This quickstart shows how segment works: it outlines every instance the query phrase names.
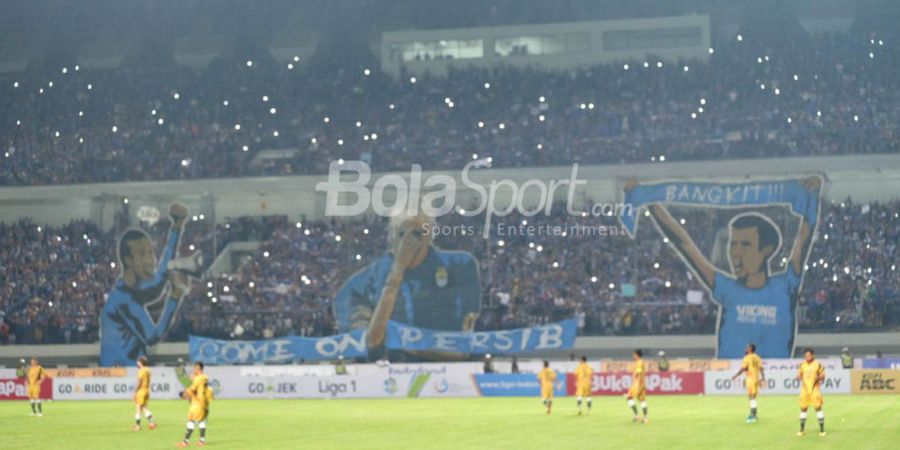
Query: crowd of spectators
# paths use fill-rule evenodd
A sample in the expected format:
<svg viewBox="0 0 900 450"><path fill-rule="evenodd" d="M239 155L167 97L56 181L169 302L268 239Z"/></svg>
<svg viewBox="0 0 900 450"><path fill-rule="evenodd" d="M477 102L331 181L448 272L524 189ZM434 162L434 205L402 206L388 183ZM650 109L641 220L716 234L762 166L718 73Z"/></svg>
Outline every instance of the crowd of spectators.
<svg viewBox="0 0 900 450"><path fill-rule="evenodd" d="M485 330L513 328L577 317L582 335L702 334L715 332L718 309L680 260L652 226L639 226L635 240L626 236L613 217L580 217L563 214L507 217L492 227L489 239L482 238L481 219L452 215L440 218L439 223L457 231L434 236L437 247L471 252L479 262L482 284L482 311L475 328ZM208 256L231 241L261 241L258 249L243 255L233 273L224 273L199 281L185 300L169 340L184 340L188 334L247 339L286 335L322 336L337 333L332 307L336 292L350 275L368 264L387 248L386 224L382 218L354 221L298 222L275 216L266 218L241 218L213 227L200 221L188 222L180 250L185 254L201 249ZM104 232L88 222L76 222L60 227L40 226L27 220L0 226L0 343L96 342L100 312L117 272L115 256L115 230ZM799 298L799 327L804 331L884 330L900 328L900 273L896 266L900 236L900 202L859 204L849 201L825 204ZM694 236L711 236L727 220L707 212L672 209L673 214L686 219ZM559 227L554 234L518 234L508 231L524 222L543 227ZM169 222L165 219L146 228L160 248ZM728 263L717 257L714 239L698 240L698 244L717 266ZM781 270L780 259L790 251L784 247L773 260L773 271ZM790 236L789 214L774 217ZM702 297L690 298L689 291L703 291Z"/></svg>
<svg viewBox="0 0 900 450"><path fill-rule="evenodd" d="M404 74L395 78L373 67L312 63L294 58L279 62L267 54L251 60L218 59L202 70L172 67L89 70L73 65L42 72L0 74L0 186L325 173L331 160L359 159L370 162L376 170L407 170L413 162L427 169L460 169L468 160L490 157L494 167L539 166L577 162L609 164L775 156L894 153L900 150L900 77L896 77L897 47L879 39L854 35L775 41L749 36L716 45L707 61L664 62L657 58L592 66L563 72L533 67L474 68L457 66L444 76Z"/></svg>

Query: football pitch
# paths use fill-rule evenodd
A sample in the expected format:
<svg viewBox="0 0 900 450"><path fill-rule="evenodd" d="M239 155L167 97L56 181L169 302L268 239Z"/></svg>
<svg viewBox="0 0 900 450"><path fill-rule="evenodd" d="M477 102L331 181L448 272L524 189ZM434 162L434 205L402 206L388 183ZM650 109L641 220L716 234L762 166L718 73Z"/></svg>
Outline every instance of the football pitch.
<svg viewBox="0 0 900 450"><path fill-rule="evenodd" d="M421 449L436 448L535 449L642 448L884 449L897 447L900 437L900 396L831 396L826 396L826 437L818 437L816 420L812 409L807 425L810 434L798 439L798 410L795 396L761 396L758 424L745 424L748 403L744 397L662 396L649 398L650 424L631 424L631 413L622 397L595 397L592 415L578 416L573 397L556 399L553 414L548 416L537 398L408 399L360 400L215 400L211 409L207 439L209 449L283 448L288 449ZM159 426L156 430L133 431L133 404L122 401L60 401L45 403L45 417L30 417L27 402L0 402L0 442L4 449L62 448L73 449L174 448L183 436L188 403L181 401L151 401L150 407ZM196 430L191 445L196 446Z"/></svg>

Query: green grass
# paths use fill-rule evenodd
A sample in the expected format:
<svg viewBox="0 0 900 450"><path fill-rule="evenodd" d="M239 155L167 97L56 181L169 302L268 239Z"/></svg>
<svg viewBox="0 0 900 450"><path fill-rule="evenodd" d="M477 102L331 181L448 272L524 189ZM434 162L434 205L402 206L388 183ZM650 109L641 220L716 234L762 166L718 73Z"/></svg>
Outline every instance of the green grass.
<svg viewBox="0 0 900 450"><path fill-rule="evenodd" d="M553 414L547 417L538 398L504 398L369 400L275 400L267 401L217 400L212 405L208 437L210 449L247 448L421 449L426 448L504 448L575 449L612 448L678 449L682 448L843 449L896 449L900 438L900 396L833 396L826 396L827 437L818 437L813 413L808 424L813 433L797 439L798 411L795 396L765 396L760 399L760 422L750 425L743 422L747 414L747 401L744 397L662 396L649 398L651 424L630 424L631 415L622 397L595 397L593 415L577 417L574 398L557 398ZM27 402L0 402L0 445L4 449L30 448L140 449L173 448L183 435L188 403L181 401L150 401L159 426L156 430L131 431L134 406L124 401L69 401L46 403L44 418L30 417Z"/></svg>

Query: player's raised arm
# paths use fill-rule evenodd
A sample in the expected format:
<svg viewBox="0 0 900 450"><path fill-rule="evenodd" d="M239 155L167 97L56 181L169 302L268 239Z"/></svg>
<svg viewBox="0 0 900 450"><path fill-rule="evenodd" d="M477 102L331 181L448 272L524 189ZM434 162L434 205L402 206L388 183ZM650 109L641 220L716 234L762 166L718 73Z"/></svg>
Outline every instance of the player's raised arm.
<svg viewBox="0 0 900 450"><path fill-rule="evenodd" d="M168 235L166 244L161 255L155 272L152 278L139 282L137 286L138 290L154 289L166 281L166 274L168 270L168 264L174 257L178 246L182 231L188 212L187 207L180 203L173 203L170 207L169 213L171 221L171 226Z"/></svg>
<svg viewBox="0 0 900 450"><path fill-rule="evenodd" d="M804 263L810 250L813 234L813 226L815 225L810 223L810 217L814 217L818 210L818 191L821 187L821 178L817 177L809 177L804 182L804 187L809 191L809 195L814 197L816 201L807 202L809 211L801 212L801 216L799 228L791 251L790 258L791 267L796 275L803 273Z"/></svg>
<svg viewBox="0 0 900 450"><path fill-rule="evenodd" d="M696 245L684 228L675 220L664 206L657 204L653 204L648 206L650 213L662 232L676 248L680 254L684 257L706 287L710 289L714 288L716 269L707 259Z"/></svg>
<svg viewBox="0 0 900 450"><path fill-rule="evenodd" d="M402 239L394 252L394 257L391 269L386 279L378 302L373 312L367 331L367 344L369 348L377 348L384 344L388 322L393 313L397 298L402 284L405 271L413 264L423 244L418 236L413 233L407 233Z"/></svg>

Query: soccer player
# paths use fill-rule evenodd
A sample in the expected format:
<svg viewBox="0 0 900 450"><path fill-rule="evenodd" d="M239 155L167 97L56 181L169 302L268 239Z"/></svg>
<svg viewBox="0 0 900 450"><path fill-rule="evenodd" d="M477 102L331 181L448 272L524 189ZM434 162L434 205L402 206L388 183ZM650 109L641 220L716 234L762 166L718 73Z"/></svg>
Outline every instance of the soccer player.
<svg viewBox="0 0 900 450"><path fill-rule="evenodd" d="M151 375L148 366L148 359L144 356L140 356L137 361L138 373L138 381L134 396L134 400L136 408L135 413L135 422L134 431L141 431L141 413L143 413L147 420L149 429L154 430L156 426L151 412L147 406L149 400Z"/></svg>
<svg viewBox="0 0 900 450"><path fill-rule="evenodd" d="M32 411L30 416L37 416L42 417L41 385L44 379L48 377L44 369L39 363L37 357L31 357L31 364L27 372L27 393Z"/></svg>
<svg viewBox="0 0 900 450"><path fill-rule="evenodd" d="M581 361L575 370L576 384L576 391L578 411L578 415L582 415L582 403L585 396L587 400L586 400L588 412L590 414L592 405L591 392L591 384L593 371L591 367L587 362L586 356L581 356Z"/></svg>
<svg viewBox="0 0 900 450"><path fill-rule="evenodd" d="M648 409L646 401L646 385L645 381L646 367L642 358L642 350L636 349L633 353L633 358L635 363L632 378L632 382L627 394L627 403L634 415L632 421L637 422L648 423ZM642 419L639 417L635 399L639 400L643 415Z"/></svg>
<svg viewBox="0 0 900 450"><path fill-rule="evenodd" d="M543 369L538 373L537 377L540 383L542 401L546 407L547 414L551 414L552 403L554 395L554 383L556 379L556 372L549 368L549 362L545 360L543 363Z"/></svg>
<svg viewBox="0 0 900 450"><path fill-rule="evenodd" d="M824 380L825 376L825 369L815 358L814 352L811 348L804 349L804 362L801 363L798 373L797 379L801 381L801 392L799 402L801 411L800 416L800 430L796 436L805 436L805 426L807 415L807 411L810 404L815 409L819 425L819 436L826 436L824 425L824 414L822 407L824 403L821 392L821 384Z"/></svg>
<svg viewBox="0 0 900 450"><path fill-rule="evenodd" d="M204 366L202 362L196 362L194 365L194 372L192 384L184 393L184 397L190 400L190 405L184 440L178 443L178 447L185 447L189 446L191 436L195 428L199 428L200 438L197 445L203 447L206 443L205 438L207 421L207 417L209 413L209 402L211 398L208 385L208 378L203 372Z"/></svg>
<svg viewBox="0 0 900 450"><path fill-rule="evenodd" d="M765 376L761 359L757 353L755 344L749 343L745 350L746 355L743 359L741 369L731 378L734 380L743 373L746 372L745 384L750 404L750 414L747 418L747 423L755 423L757 420L757 398L759 386L765 381Z"/></svg>

